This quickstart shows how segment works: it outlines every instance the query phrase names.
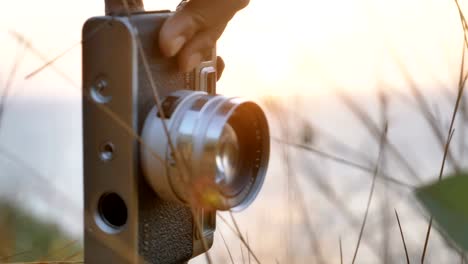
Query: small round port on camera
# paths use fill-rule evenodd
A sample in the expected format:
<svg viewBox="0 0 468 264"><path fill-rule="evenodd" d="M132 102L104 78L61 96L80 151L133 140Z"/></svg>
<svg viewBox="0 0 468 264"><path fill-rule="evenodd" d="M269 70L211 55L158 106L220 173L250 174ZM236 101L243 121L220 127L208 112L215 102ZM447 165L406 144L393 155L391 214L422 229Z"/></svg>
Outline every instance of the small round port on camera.
<svg viewBox="0 0 468 264"><path fill-rule="evenodd" d="M99 156L102 161L109 161L113 159L115 151L115 147L114 146L111 142L107 142L103 144L102 144L99 149Z"/></svg>
<svg viewBox="0 0 468 264"><path fill-rule="evenodd" d="M123 199L115 192L106 193L101 196L98 202L97 213L97 223L100 228L104 231L108 233L115 233L121 230L126 223L127 223L128 217L127 207Z"/></svg>

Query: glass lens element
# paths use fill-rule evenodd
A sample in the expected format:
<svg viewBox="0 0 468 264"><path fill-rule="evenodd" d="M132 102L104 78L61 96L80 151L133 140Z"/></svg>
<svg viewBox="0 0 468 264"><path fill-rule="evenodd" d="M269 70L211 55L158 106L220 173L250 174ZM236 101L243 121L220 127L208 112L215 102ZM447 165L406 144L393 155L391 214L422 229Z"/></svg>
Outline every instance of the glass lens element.
<svg viewBox="0 0 468 264"><path fill-rule="evenodd" d="M229 185L235 181L236 173L238 165L239 159L239 145L237 137L235 132L233 128L228 124L226 124L223 129L222 133L217 146L216 155L216 160L217 170L216 181L217 183Z"/></svg>

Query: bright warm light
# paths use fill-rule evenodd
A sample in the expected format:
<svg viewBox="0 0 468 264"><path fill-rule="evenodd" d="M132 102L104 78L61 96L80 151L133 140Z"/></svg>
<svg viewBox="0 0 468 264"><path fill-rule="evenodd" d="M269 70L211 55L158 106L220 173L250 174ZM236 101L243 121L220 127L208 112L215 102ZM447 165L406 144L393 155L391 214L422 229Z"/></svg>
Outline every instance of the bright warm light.
<svg viewBox="0 0 468 264"><path fill-rule="evenodd" d="M218 46L218 53L226 59L227 67L220 85L220 92L232 95L244 95L253 96L274 95L281 96L293 94L318 95L337 87L355 92L368 92L383 84L397 88L405 87L405 80L402 76L400 64L404 65L418 83L427 88L456 83L462 40L462 32L457 12L453 3L444 1L403 0L385 1L355 0L305 1L293 0L287 1L253 1L231 21ZM8 32L13 31L24 34L45 57L52 58L78 42L81 37L81 26L88 17L103 14L103 1L87 0L62 1L58 0L33 1L29 0L15 0L4 3L2 8L11 12L3 12L0 22L1 60L0 81L4 81L20 48ZM24 81L24 76L44 63L29 51L20 65L15 84L22 87L17 93L26 96L80 96L80 91L49 69L30 80ZM81 68L80 48L78 46L57 62L56 66L72 78L78 88L80 84ZM146 1L147 9L164 9L175 7L179 1Z"/></svg>
<svg viewBox="0 0 468 264"><path fill-rule="evenodd" d="M451 85L456 84L463 35L455 6L450 2L404 1L369 1L359 0L305 1L291 0L286 4L282 1L251 1L251 5L238 16L230 25L219 45L219 53L226 57L228 68L226 77L221 84L230 92L263 95L267 94L282 95L295 94L316 95L337 87L355 92L366 92L373 91L383 83L400 88L406 84L401 71L400 63L406 66L413 78L424 87L440 86L440 82Z"/></svg>

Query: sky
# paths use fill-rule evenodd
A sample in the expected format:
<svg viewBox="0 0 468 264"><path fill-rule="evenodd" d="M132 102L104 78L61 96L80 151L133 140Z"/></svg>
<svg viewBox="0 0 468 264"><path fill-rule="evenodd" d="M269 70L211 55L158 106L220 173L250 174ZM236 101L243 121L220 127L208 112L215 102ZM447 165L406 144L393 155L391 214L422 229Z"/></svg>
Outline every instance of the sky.
<svg viewBox="0 0 468 264"><path fill-rule="evenodd" d="M461 53L462 33L455 2L438 0L396 0L392 1L376 0L338 0L320 1L314 0L266 1L252 0L249 6L235 16L218 43L218 52L226 61L227 67L219 86L219 92L230 95L257 96L284 96L300 94L310 96L325 94L336 88L345 89L354 93L366 93L374 91L383 84L394 89L404 89L406 82L401 72L406 70L423 87L431 88L456 84ZM79 43L82 25L87 18L103 14L104 1L86 0L46 0L40 1L16 0L3 2L3 13L0 19L0 82L7 78L16 55L21 49L10 32L17 32L26 37L45 58L53 58L74 46L69 52L54 64L74 80L75 86L80 87L81 72ZM14 84L21 87L15 94L23 96L44 97L78 97L80 91L51 70L46 70L25 82L24 76L41 66L44 62L28 51L18 69ZM155 1L146 0L147 10L164 9L173 9L179 1L165 0Z"/></svg>

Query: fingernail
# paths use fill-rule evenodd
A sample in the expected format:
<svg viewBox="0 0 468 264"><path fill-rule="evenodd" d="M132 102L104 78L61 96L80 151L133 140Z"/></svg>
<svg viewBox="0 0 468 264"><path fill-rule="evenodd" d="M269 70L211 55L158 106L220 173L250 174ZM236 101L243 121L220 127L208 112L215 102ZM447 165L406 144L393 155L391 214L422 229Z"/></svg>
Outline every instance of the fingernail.
<svg viewBox="0 0 468 264"><path fill-rule="evenodd" d="M201 63L202 56L201 53L193 53L195 54L190 55L189 59L188 59L186 64L184 68L183 66L183 71L185 72L189 72L193 70L197 65Z"/></svg>
<svg viewBox="0 0 468 264"><path fill-rule="evenodd" d="M172 57L173 56L180 50L185 43L186 42L186 38L183 36L179 36L175 38L174 39L170 44L169 47L169 52L168 56Z"/></svg>

